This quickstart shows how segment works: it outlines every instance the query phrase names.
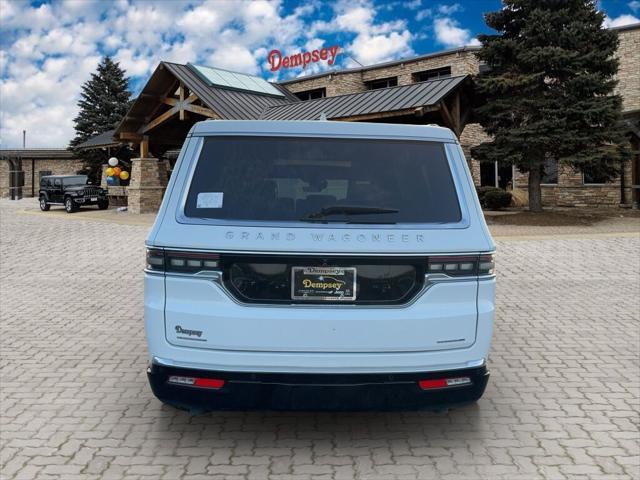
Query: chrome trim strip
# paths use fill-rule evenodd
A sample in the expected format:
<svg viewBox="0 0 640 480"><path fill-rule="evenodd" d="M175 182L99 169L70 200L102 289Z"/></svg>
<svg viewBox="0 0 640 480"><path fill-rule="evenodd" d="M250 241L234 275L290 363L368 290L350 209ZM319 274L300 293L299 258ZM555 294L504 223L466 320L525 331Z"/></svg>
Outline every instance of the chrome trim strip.
<svg viewBox="0 0 640 480"><path fill-rule="evenodd" d="M386 256L393 257L418 257L441 256L482 255L495 254L495 250L487 251L457 252L401 252L397 253L391 252L370 253L354 252L334 252L330 251L320 252L296 251L281 251L237 250L213 249L196 249L177 247L147 246L148 249L161 249L169 251L181 251L197 253L212 253L241 255L246 254L272 256L296 256L301 255L313 257L342 256L369 257L382 257Z"/></svg>
<svg viewBox="0 0 640 480"><path fill-rule="evenodd" d="M399 373L404 372L411 373L447 371L465 369L484 366L487 363L483 357L482 359L467 361L463 365L459 364L452 366L438 365L433 369L419 370L411 369L407 370L397 369L390 370L380 369L375 369L371 371L367 369L348 371L343 371L339 369L304 369L305 372L320 373L323 371L327 373ZM208 371L226 371L230 372L237 371L241 372L254 371L257 373L284 372L284 369L260 370L250 369L245 367L232 370L221 369L213 365L208 365L197 363L178 361L168 359L156 356L152 356L152 363L162 366ZM404 354L415 355L416 353L420 354L426 352L391 352L392 355ZM335 353L317 352L308 352L314 355L337 355ZM281 353L289 355L293 352L268 352L272 355ZM375 355L388 355L390 352L376 352ZM357 355L362 352L348 352L347 355ZM299 370L294 367L286 370L298 372ZM294 352L297 354L307 354L307 352ZM441 352L449 350L436 350L432 352ZM344 355L344 353L336 353L339 355ZM372 353L366 353L368 356Z"/></svg>

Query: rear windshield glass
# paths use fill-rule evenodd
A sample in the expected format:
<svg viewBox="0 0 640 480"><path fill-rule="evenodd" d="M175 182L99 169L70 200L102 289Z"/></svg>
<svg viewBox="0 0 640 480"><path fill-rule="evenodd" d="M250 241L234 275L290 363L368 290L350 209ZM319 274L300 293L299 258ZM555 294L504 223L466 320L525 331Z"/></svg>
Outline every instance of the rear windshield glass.
<svg viewBox="0 0 640 480"><path fill-rule="evenodd" d="M430 142L346 139L320 139L277 137L221 137L206 139L190 185L185 207L185 216L190 217L227 220L365 223L449 223L461 221L461 212L443 144Z"/></svg>

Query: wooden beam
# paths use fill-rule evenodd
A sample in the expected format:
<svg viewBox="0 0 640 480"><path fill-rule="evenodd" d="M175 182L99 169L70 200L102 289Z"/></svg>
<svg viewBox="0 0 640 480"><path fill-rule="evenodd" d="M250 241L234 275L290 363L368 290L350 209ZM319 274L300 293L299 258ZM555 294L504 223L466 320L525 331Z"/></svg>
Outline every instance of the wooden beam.
<svg viewBox="0 0 640 480"><path fill-rule="evenodd" d="M197 100L198 100L199 97L196 94L192 93L186 98L185 103L190 104Z"/></svg>
<svg viewBox="0 0 640 480"><path fill-rule="evenodd" d="M140 144L140 158L148 158L149 148L149 139L147 135L143 136L141 141Z"/></svg>
<svg viewBox="0 0 640 480"><path fill-rule="evenodd" d="M163 97L161 100L161 102L167 105L173 106L177 105L180 101L178 99L171 97Z"/></svg>
<svg viewBox="0 0 640 480"><path fill-rule="evenodd" d="M453 110L452 114L456 129L457 136L460 136L462 130L461 127L460 104L460 93L461 92L457 91L454 97L453 102Z"/></svg>
<svg viewBox="0 0 640 480"><path fill-rule="evenodd" d="M178 81L174 79L171 83L170 87L163 96L159 94L157 103L153 107L146 118L150 119L154 118L156 114L163 105L166 105L160 100L163 98L171 98L176 88L177 82Z"/></svg>
<svg viewBox="0 0 640 480"><path fill-rule="evenodd" d="M185 118L184 102L185 100L185 89L184 85L181 81L178 88L179 92L179 99L180 103L179 108L179 120L184 122Z"/></svg>
<svg viewBox="0 0 640 480"><path fill-rule="evenodd" d="M178 106L174 106L145 125L144 124L138 132L142 134L146 133L159 125L169 119L177 113L179 112Z"/></svg>
<svg viewBox="0 0 640 480"><path fill-rule="evenodd" d="M121 132L119 135L120 140L134 141L138 142L142 140L142 135L132 132Z"/></svg>
<svg viewBox="0 0 640 480"><path fill-rule="evenodd" d="M184 111L185 110L205 116L218 119L220 118L218 114L206 107L201 106L192 104L183 104Z"/></svg>
<svg viewBox="0 0 640 480"><path fill-rule="evenodd" d="M435 106L431 105L433 106L424 106L418 107L414 109L414 115L420 117L424 116L426 113L439 110L439 106Z"/></svg>
<svg viewBox="0 0 640 480"><path fill-rule="evenodd" d="M442 115L445 125L452 130L458 135L456 131L456 128L454 120L445 102L439 102L440 107L440 111Z"/></svg>
<svg viewBox="0 0 640 480"><path fill-rule="evenodd" d="M413 115L415 111L415 108L406 109L388 112L382 112L350 116L350 117L335 118L327 117L333 120L344 121L361 121L365 120L386 118L393 117L408 115Z"/></svg>

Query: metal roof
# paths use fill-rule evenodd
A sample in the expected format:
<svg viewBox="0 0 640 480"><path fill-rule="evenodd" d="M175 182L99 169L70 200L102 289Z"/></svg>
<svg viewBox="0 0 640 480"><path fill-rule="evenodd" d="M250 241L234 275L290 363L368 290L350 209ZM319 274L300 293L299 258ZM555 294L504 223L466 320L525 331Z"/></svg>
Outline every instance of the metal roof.
<svg viewBox="0 0 640 480"><path fill-rule="evenodd" d="M4 149L0 150L0 158L19 158L27 159L66 160L75 158L74 154L69 150L62 148L42 148L40 149Z"/></svg>
<svg viewBox="0 0 640 480"><path fill-rule="evenodd" d="M271 106L283 104L299 100L284 88L274 84L272 84L286 96L276 97L252 92L233 89L207 84L199 75L186 65L162 62L165 67L199 97L201 101L224 119L258 119L262 111Z"/></svg>
<svg viewBox="0 0 640 480"><path fill-rule="evenodd" d="M361 93L350 94L298 102L280 106L269 107L260 118L267 120L318 120L323 113L327 119L335 119L359 116L375 113L380 113L405 110L435 105L445 98L470 76L465 75L440 79L407 85L366 91Z"/></svg>
<svg viewBox="0 0 640 480"><path fill-rule="evenodd" d="M271 84L285 96L279 97L236 89L212 85L187 65L165 62L161 62L153 73L121 122L115 130L116 137L123 131L135 132L148 121L147 117L156 110L159 101L175 83L176 79L181 82L200 99L202 103L213 111L223 119L257 119L266 108L277 105L298 101L300 100L285 88L276 84Z"/></svg>
<svg viewBox="0 0 640 480"><path fill-rule="evenodd" d="M83 149L88 149L120 145L120 142L114 139L115 133L115 129L113 129L89 138L89 139L82 143L78 144L76 148Z"/></svg>

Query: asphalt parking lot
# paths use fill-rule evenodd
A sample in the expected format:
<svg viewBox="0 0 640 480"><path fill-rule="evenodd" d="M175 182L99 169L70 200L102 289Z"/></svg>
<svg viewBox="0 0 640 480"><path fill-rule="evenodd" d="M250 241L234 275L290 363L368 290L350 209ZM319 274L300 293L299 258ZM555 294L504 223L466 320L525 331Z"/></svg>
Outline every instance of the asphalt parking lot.
<svg viewBox="0 0 640 480"><path fill-rule="evenodd" d="M54 214L28 214L22 211L35 205L33 199L20 202L0 201L0 479L148 478L179 479L435 479L640 479L640 221L624 232L582 232L564 236L553 230L550 235L499 237L497 319L490 365L492 376L487 391L478 404L444 413L297 413L243 412L215 413L193 416L162 405L152 395L144 375L147 360L142 317L142 273L147 226Z"/></svg>

